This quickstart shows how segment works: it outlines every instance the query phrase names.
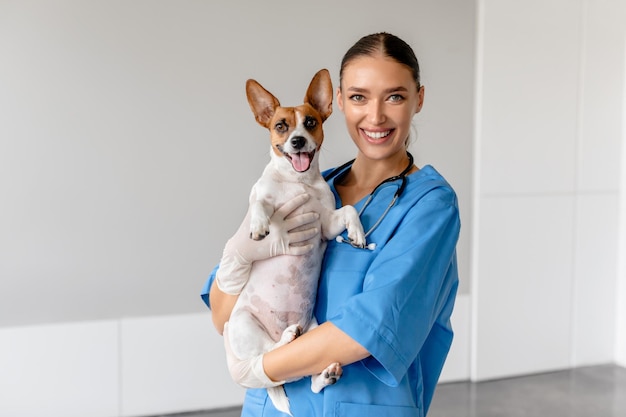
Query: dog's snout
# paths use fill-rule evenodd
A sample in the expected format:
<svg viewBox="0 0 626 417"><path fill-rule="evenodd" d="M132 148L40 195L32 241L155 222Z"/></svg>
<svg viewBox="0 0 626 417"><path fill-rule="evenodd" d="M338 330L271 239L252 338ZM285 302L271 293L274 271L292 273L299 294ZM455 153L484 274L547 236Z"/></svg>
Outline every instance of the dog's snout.
<svg viewBox="0 0 626 417"><path fill-rule="evenodd" d="M298 150L303 148L304 147L306 143L306 139L302 136L295 136L289 140L294 149Z"/></svg>

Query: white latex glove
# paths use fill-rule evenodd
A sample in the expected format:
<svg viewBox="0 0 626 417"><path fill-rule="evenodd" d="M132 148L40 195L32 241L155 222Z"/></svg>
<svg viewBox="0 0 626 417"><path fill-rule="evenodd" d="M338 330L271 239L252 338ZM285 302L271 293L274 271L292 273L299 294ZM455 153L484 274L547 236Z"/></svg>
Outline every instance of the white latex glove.
<svg viewBox="0 0 626 417"><path fill-rule="evenodd" d="M258 242L250 238L250 215L249 211L236 233L228 241L225 246L219 268L216 274L216 282L219 289L225 293L233 295L240 294L248 279L251 266L253 262L280 255L302 255L312 251L316 239L320 239L319 213L311 212L290 216L293 212L309 200L309 194L300 194L287 202L275 211L270 220L270 234ZM301 226L303 230L293 231Z"/></svg>
<svg viewBox="0 0 626 417"><path fill-rule="evenodd" d="M230 374L234 381L240 385L247 388L270 388L282 385L287 381L272 381L266 374L263 367L263 353L253 358L243 360L236 357L232 351L230 344L228 328L228 321L224 326L223 335L224 339L227 362Z"/></svg>

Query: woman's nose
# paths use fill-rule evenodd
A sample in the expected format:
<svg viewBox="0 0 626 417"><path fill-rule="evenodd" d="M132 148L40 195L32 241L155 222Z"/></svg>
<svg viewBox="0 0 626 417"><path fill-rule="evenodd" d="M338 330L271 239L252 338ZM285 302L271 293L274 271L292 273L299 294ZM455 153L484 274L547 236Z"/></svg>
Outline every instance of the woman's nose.
<svg viewBox="0 0 626 417"><path fill-rule="evenodd" d="M384 104L378 100L374 100L369 103L368 115L370 123L378 125L383 123L386 119L384 111Z"/></svg>

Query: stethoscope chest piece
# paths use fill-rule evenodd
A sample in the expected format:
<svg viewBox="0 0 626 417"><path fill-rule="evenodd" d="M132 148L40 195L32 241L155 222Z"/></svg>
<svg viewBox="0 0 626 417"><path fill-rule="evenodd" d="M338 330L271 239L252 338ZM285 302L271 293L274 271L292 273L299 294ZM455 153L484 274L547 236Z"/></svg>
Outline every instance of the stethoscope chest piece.
<svg viewBox="0 0 626 417"><path fill-rule="evenodd" d="M351 239L347 239L340 235L338 235L335 240L339 243L347 243L351 245L353 247L359 249L365 249L372 250L372 251L376 249L376 243L371 243L362 245L358 245L354 243Z"/></svg>

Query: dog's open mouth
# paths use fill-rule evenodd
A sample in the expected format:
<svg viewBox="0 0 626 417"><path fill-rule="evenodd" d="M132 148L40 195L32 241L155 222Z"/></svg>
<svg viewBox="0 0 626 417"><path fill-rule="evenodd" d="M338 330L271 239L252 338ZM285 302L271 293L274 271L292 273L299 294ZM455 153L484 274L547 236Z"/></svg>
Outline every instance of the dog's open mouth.
<svg viewBox="0 0 626 417"><path fill-rule="evenodd" d="M311 152L286 153L285 155L290 161L294 169L298 172L303 172L307 171L310 167L312 161L315 154L315 151Z"/></svg>

